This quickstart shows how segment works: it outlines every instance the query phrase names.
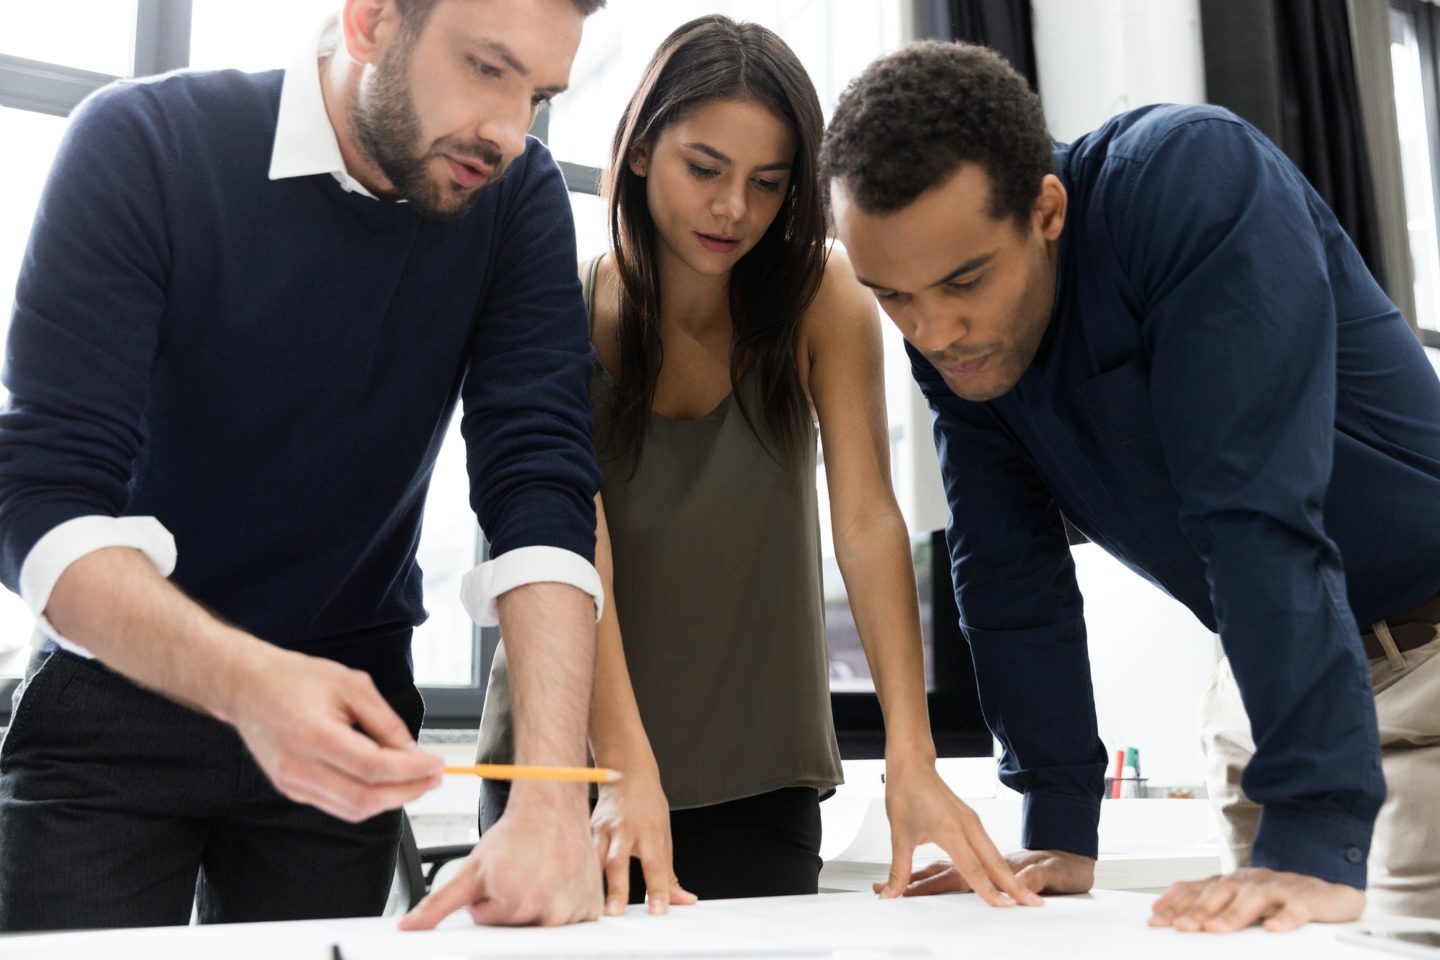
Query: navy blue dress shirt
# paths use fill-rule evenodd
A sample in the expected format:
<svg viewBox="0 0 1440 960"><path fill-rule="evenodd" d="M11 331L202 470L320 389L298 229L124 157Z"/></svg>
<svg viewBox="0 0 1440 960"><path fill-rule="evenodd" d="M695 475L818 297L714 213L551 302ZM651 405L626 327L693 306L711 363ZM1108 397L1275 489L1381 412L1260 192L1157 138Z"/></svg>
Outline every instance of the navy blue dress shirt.
<svg viewBox="0 0 1440 960"><path fill-rule="evenodd" d="M1003 746L1001 780L1025 794L1024 845L1094 855L1106 754L1097 733L1082 607L1060 513L1103 548L1186 605L1223 642L1248 712L1258 749L1242 780L1247 795L1264 807L1251 863L1363 887L1371 830L1384 790L1369 673L1357 629L1440 591L1440 384L1405 322L1377 285L1334 217L1297 169L1257 131L1220 108L1164 106L1128 112L1055 152L1056 171L1070 195L1052 319L1033 364L1010 392L988 403L968 402L951 393L934 368L912 351L913 371L935 414L935 437L952 514L948 535L962 623L972 650L986 719Z"/></svg>

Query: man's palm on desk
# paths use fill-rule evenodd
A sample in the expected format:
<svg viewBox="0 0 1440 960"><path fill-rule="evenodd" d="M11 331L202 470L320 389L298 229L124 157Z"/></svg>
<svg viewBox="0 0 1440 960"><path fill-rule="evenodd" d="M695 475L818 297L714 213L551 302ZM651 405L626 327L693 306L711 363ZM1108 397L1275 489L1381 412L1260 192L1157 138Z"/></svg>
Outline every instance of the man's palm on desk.
<svg viewBox="0 0 1440 960"><path fill-rule="evenodd" d="M1171 926L1182 932L1231 932L1260 922L1271 932L1289 931L1310 922L1345 922L1359 918L1365 903L1363 891L1299 874L1244 868L1228 875L1175 884L1155 902L1149 923L1153 926ZM1085 893L1093 887L1095 860L1062 851L1020 851L1006 856L1018 880L1039 894L1054 895ZM941 861L915 872L904 896L916 896L970 890L968 885L950 863Z"/></svg>

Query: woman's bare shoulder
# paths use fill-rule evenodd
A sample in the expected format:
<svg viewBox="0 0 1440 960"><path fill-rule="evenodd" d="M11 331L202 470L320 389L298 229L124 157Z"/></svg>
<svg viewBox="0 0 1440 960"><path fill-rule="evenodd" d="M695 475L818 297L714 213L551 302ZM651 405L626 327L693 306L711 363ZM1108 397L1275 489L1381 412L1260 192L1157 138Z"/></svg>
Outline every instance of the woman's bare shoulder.
<svg viewBox="0 0 1440 960"><path fill-rule="evenodd" d="M800 335L813 346L820 341L846 340L858 336L866 339L879 329L877 305L872 293L856 279L849 259L842 247L836 245L829 251L823 277L816 295L802 318Z"/></svg>

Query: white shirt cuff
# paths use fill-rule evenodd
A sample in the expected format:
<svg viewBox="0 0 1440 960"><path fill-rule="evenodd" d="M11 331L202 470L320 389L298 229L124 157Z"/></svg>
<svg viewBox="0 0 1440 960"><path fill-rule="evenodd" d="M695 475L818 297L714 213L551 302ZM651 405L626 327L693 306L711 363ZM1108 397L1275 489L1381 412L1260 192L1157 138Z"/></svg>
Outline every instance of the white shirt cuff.
<svg viewBox="0 0 1440 960"><path fill-rule="evenodd" d="M469 571L462 577L460 591L462 603L474 622L481 627L499 626L496 601L505 592L530 583L553 582L571 585L589 594L595 601L597 623L603 611L604 593L598 572L592 564L572 551L550 546L530 546L512 550Z"/></svg>
<svg viewBox="0 0 1440 960"><path fill-rule="evenodd" d="M68 567L84 555L108 547L130 547L140 550L150 559L162 576L168 577L176 566L177 552L173 535L154 517L116 517L94 515L74 518L57 525L40 538L31 549L22 564L19 581L21 597L36 617L39 634L54 640L61 647L83 656L90 656L88 651L59 634L43 615L53 588Z"/></svg>

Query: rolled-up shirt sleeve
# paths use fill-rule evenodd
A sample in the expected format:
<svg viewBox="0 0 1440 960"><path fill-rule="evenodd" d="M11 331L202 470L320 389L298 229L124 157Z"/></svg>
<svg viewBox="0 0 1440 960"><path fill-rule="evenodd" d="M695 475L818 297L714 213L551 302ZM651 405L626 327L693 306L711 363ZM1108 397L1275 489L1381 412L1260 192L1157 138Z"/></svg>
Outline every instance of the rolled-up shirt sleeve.
<svg viewBox="0 0 1440 960"><path fill-rule="evenodd" d="M934 414L935 441L951 515L947 535L962 630L970 645L985 720L1003 748L999 778L1024 796L1022 843L1026 849L1058 849L1094 858L1098 853L1098 827L1106 753L1098 734L1081 599L1059 509L1022 450L987 406L957 398L930 364L911 350L912 371Z"/></svg>
<svg viewBox="0 0 1440 960"><path fill-rule="evenodd" d="M564 583L575 587L590 595L596 603L596 622L600 620L604 607L603 584L593 563L576 553L556 547L531 546L516 548L495 559L482 563L464 575L461 582L461 602L476 625L484 627L499 626L497 603L500 596L512 589L527 584L543 582Z"/></svg>
<svg viewBox="0 0 1440 960"><path fill-rule="evenodd" d="M1151 398L1162 449L1178 500L1182 529L1204 562L1219 633L1250 718L1257 749L1242 778L1245 793L1264 808L1250 863L1362 887L1372 825L1384 793L1372 695L1338 550L1324 529L1323 507L1332 467L1335 429L1337 316L1327 272L1326 245L1349 243L1296 169L1247 125L1217 112L1178 127L1132 164L1108 198L1117 247L1145 307L1142 333L1150 359Z"/></svg>
<svg viewBox="0 0 1440 960"><path fill-rule="evenodd" d="M588 385L595 358L577 273L573 222L563 177L545 148L532 141L521 170L513 170L515 194L499 236L493 279L477 314L475 340L463 391L465 436L473 506L491 546L493 559L467 576L461 591L468 611L481 624L493 622L495 599L507 590L531 582L566 582L592 595L599 613L604 600L594 564L596 516L593 500L601 482L593 445Z"/></svg>
<svg viewBox="0 0 1440 960"><path fill-rule="evenodd" d="M40 635L79 655L92 656L87 649L59 633L45 615L50 595L61 576L72 563L91 552L112 547L124 547L138 550L152 562L161 576L168 577L175 569L177 553L173 536L155 517L131 516L127 517L85 516L63 522L42 536L25 558L19 576L20 596L37 619Z"/></svg>

